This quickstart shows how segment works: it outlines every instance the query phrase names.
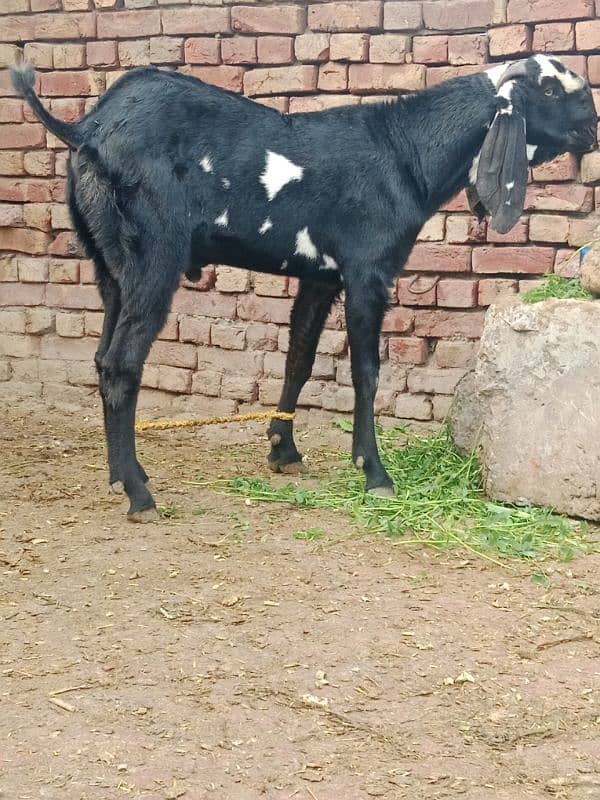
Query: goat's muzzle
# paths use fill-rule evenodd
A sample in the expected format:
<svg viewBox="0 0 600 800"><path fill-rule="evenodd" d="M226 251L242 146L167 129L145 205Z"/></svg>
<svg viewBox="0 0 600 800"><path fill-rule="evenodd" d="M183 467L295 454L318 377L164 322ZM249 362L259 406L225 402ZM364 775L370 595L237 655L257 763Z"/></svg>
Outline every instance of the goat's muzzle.
<svg viewBox="0 0 600 800"><path fill-rule="evenodd" d="M591 124L585 127L570 130L568 134L569 138L569 150L574 153L582 154L592 152L598 148L597 126L597 122L595 119Z"/></svg>

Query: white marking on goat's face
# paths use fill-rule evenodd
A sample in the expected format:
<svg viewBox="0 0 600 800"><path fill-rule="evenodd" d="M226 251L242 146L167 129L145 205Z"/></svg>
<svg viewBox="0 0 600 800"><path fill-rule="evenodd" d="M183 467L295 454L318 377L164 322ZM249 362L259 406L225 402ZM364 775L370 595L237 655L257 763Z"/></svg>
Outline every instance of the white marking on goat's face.
<svg viewBox="0 0 600 800"><path fill-rule="evenodd" d="M227 178L222 178L221 182L223 187L226 189L229 189L231 185L231 183L229 179Z"/></svg>
<svg viewBox="0 0 600 800"><path fill-rule="evenodd" d="M554 78L560 82L565 92L570 93L578 91L584 88L585 82L581 77L576 75L564 67L559 59L553 56L543 55L537 55L532 58L538 65L540 69L539 80L540 85L545 77L550 77ZM556 64L562 65L564 72L557 67Z"/></svg>
<svg viewBox="0 0 600 800"><path fill-rule="evenodd" d="M301 180L304 172L303 168L293 163L283 155L266 150L266 164L264 172L260 175L260 181L265 187L267 194L268 200L271 201L285 185L291 181L297 181Z"/></svg>
<svg viewBox="0 0 600 800"><path fill-rule="evenodd" d="M228 216L228 209L226 209L214 220L215 224L223 227L227 227L229 223Z"/></svg>
<svg viewBox="0 0 600 800"><path fill-rule="evenodd" d="M503 75L507 69L514 62L510 61L508 62L504 62L486 70L484 74L488 77L494 86L497 87Z"/></svg>
<svg viewBox="0 0 600 800"><path fill-rule="evenodd" d="M526 144L527 156L527 158L529 162L533 161L537 149L537 145Z"/></svg>
<svg viewBox="0 0 600 800"><path fill-rule="evenodd" d="M209 156L204 156L199 162L201 167L206 173L210 173L213 171L213 167L212 162Z"/></svg>
<svg viewBox="0 0 600 800"><path fill-rule="evenodd" d="M307 226L296 233L296 248L294 254L297 255L301 255L307 258L307 259L316 260L318 255L317 249L310 237Z"/></svg>
<svg viewBox="0 0 600 800"><path fill-rule="evenodd" d="M265 233L273 227L273 223L269 217L267 217L262 224L259 229L259 232L261 235Z"/></svg>
<svg viewBox="0 0 600 800"><path fill-rule="evenodd" d="M337 262L330 256L326 254L323 254L323 263L319 267L320 270L336 270L339 268Z"/></svg>

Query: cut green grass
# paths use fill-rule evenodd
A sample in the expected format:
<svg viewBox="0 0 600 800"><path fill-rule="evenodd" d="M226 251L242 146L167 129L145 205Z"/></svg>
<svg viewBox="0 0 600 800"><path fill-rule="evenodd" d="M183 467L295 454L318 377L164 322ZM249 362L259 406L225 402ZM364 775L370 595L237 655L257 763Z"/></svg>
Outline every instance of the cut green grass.
<svg viewBox="0 0 600 800"><path fill-rule="evenodd" d="M579 279L575 278L567 278L561 277L555 274L549 274L545 276L545 283L525 293L522 297L523 302L531 304L550 299L569 299L594 300L593 296L582 287Z"/></svg>
<svg viewBox="0 0 600 800"><path fill-rule="evenodd" d="M547 508L509 506L487 500L483 493L480 467L475 454L463 456L455 448L445 426L434 436L422 436L399 429L383 432L379 436L382 458L397 487L396 497L386 498L365 494L363 476L350 465L339 471L335 478L317 489L300 488L292 483L276 488L266 481L254 478L238 478L227 483L228 489L252 501L286 503L301 509L328 509L343 512L370 531L397 538L401 544L421 544L440 549L461 548L498 563L498 559L542 559L548 557L570 560L575 553L589 551L593 547L586 539L587 526L557 515Z"/></svg>

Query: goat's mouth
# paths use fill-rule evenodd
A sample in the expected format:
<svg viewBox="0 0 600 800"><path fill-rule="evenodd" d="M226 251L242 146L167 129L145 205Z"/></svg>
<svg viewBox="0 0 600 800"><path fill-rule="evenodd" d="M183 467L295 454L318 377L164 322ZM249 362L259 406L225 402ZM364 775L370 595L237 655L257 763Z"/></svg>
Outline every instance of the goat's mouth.
<svg viewBox="0 0 600 800"><path fill-rule="evenodd" d="M584 129L572 129L568 131L569 150L574 153L582 154L592 152L598 148L598 142L596 128L596 123L594 125Z"/></svg>

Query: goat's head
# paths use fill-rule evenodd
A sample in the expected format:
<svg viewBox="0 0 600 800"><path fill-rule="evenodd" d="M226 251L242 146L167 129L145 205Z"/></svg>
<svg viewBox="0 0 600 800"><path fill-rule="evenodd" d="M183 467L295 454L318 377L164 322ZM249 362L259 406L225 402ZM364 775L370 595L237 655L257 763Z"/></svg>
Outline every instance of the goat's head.
<svg viewBox="0 0 600 800"><path fill-rule="evenodd" d="M471 183L467 193L473 210L482 211L481 206L491 217L490 224L497 231L505 233L516 223L523 210L529 163L539 164L565 152L578 153L589 152L597 147L597 117L590 88L585 80L568 70L557 58L537 54L529 59L495 67L487 71L487 76L495 86L497 109L496 113L470 175Z"/></svg>

